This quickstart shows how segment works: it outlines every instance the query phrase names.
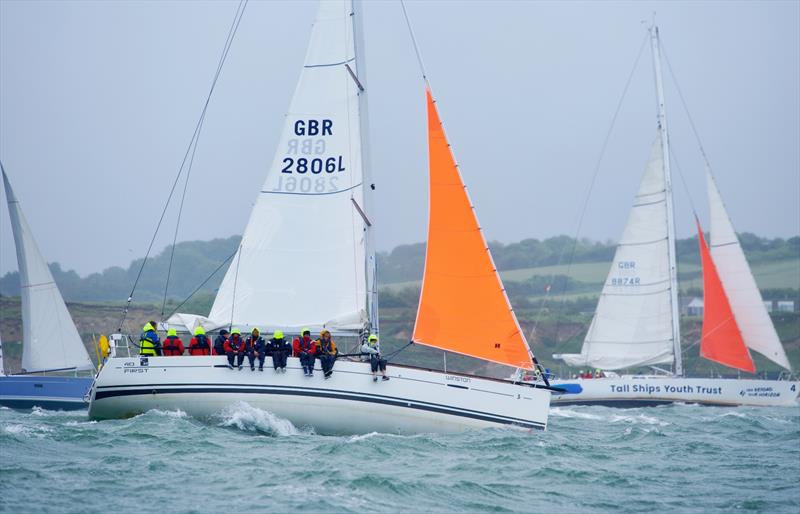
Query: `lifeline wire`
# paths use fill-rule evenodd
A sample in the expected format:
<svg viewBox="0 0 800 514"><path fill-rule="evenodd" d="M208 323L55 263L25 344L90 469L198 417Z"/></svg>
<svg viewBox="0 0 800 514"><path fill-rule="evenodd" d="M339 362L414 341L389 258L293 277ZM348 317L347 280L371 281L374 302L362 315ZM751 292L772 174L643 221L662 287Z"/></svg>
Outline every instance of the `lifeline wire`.
<svg viewBox="0 0 800 514"><path fill-rule="evenodd" d="M247 0L242 0L237 7L237 11L234 18L234 21L229 29L225 44L215 74L210 91L203 109L196 134L193 140L193 147L190 158L178 213L170 255L167 277L165 282L165 286L161 312L162 320L164 314L174 257L175 247L179 230L185 198L196 153L210 98L230 49L236 32L243 15Z"/></svg>
<svg viewBox="0 0 800 514"><path fill-rule="evenodd" d="M118 331L121 332L131 304L135 290L141 277L142 273L153 247L156 238L170 202L183 171L185 165L188 157L201 128L210 99L215 87L234 37L248 0L241 0L237 8L235 16L228 34L223 52L217 67L215 75L200 117L197 123L182 161L161 214L155 231L149 245L126 303L119 325Z"/></svg>
<svg viewBox="0 0 800 514"><path fill-rule="evenodd" d="M609 127L605 136L603 144L593 172L589 187L586 193L573 240L565 277L569 278L579 235L582 227L589 201L599 173L602 161L606 152L609 141L628 90L647 42L649 34L645 34L632 68L627 79L621 96L618 102ZM533 336L541 319L541 316L550 293L550 288L548 287L541 303L532 331ZM562 307L566 299L565 295L569 280L565 280L564 286L561 292L561 305ZM563 254L563 250L559 257L558 264L560 265ZM551 283L555 277L555 270L551 276ZM556 336L558 332L558 325L557 323Z"/></svg>

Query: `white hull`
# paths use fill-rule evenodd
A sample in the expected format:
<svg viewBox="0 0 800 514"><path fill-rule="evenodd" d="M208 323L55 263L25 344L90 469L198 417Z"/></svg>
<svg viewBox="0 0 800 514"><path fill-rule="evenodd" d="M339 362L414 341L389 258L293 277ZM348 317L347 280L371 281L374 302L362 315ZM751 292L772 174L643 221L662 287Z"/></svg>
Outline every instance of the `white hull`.
<svg viewBox="0 0 800 514"><path fill-rule="evenodd" d="M727 406L793 406L798 404L798 393L800 393L800 382L787 380L734 379L718 378L693 378L629 375L611 378L560 380L551 381L551 385L567 389L571 393L565 394L552 394L552 405L573 405L577 404L633 407L677 402Z"/></svg>
<svg viewBox="0 0 800 514"><path fill-rule="evenodd" d="M373 382L367 362L336 361L332 378L325 380L320 370L311 378L303 375L298 359L290 357L286 373L275 372L270 365L263 372L250 370L246 360L244 370L229 370L224 356L184 357L110 358L99 373L92 389L89 413L91 419L125 418L154 409L172 410L179 409L197 418L212 417L231 405L242 401L286 419L299 427L310 427L320 434L357 434L373 432L407 434L437 432L444 433L509 425L545 430L549 411L550 391L513 383L391 365L387 371L390 380Z"/></svg>

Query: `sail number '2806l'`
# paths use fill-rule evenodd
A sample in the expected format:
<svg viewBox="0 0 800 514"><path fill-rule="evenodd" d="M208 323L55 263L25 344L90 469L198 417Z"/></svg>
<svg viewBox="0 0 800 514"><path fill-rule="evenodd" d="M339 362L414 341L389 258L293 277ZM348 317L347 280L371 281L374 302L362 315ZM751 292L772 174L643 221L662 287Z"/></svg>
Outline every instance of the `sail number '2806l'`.
<svg viewBox="0 0 800 514"><path fill-rule="evenodd" d="M294 136L312 136L290 139L287 143L287 155L306 155L310 157L284 157L281 173L313 174L332 173L345 171L342 155L324 157L326 150L326 141L324 137L333 135L333 121L329 119L318 120L314 119L301 119L294 122Z"/></svg>

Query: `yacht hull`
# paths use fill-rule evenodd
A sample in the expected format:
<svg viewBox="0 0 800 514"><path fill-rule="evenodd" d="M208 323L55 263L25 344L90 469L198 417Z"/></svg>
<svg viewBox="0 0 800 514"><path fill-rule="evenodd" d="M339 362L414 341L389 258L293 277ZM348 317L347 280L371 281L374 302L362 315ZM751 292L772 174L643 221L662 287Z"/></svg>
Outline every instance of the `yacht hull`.
<svg viewBox="0 0 800 514"><path fill-rule="evenodd" d="M724 406L794 406L798 404L799 382L788 380L733 379L723 378L694 378L627 375L618 377L551 381L552 386L568 390L563 394L553 394L552 405L601 405L617 407L638 407L680 402Z"/></svg>
<svg viewBox="0 0 800 514"><path fill-rule="evenodd" d="M432 432L447 433L482 428L513 425L530 429L545 429L549 410L550 390L487 379L391 365L387 372L391 380L374 382L367 362L337 361L331 378L326 380L318 369L311 378L304 376L298 359L290 357L285 374L266 366L264 371L251 371L246 361L243 370L230 370L224 356L113 358L108 360L98 375L92 390L89 416L93 419L125 418L154 409L170 410L179 409L194 417L210 418L241 401L291 421L297 427L311 427L319 434L359 434L373 432L408 434Z"/></svg>
<svg viewBox="0 0 800 514"><path fill-rule="evenodd" d="M92 384L93 378L26 375L11 375L9 376L0 376L0 405L16 409L27 409L38 407L50 410L79 410L88 408L87 398Z"/></svg>

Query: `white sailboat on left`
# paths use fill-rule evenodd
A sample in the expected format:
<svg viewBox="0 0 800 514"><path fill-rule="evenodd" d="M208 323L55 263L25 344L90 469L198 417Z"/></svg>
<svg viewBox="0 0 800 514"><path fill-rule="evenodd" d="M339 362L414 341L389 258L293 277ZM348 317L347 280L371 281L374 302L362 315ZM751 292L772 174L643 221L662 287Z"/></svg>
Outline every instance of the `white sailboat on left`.
<svg viewBox="0 0 800 514"><path fill-rule="evenodd" d="M73 410L86 408L85 397L92 383L92 377L45 375L51 373L93 371L94 367L46 262L40 252L4 169L0 163L16 249L20 280L20 291L23 329L22 374L6 375L4 369L0 381L0 405L16 408L30 408L36 406L51 409ZM0 364L2 364L2 349L0 349Z"/></svg>

